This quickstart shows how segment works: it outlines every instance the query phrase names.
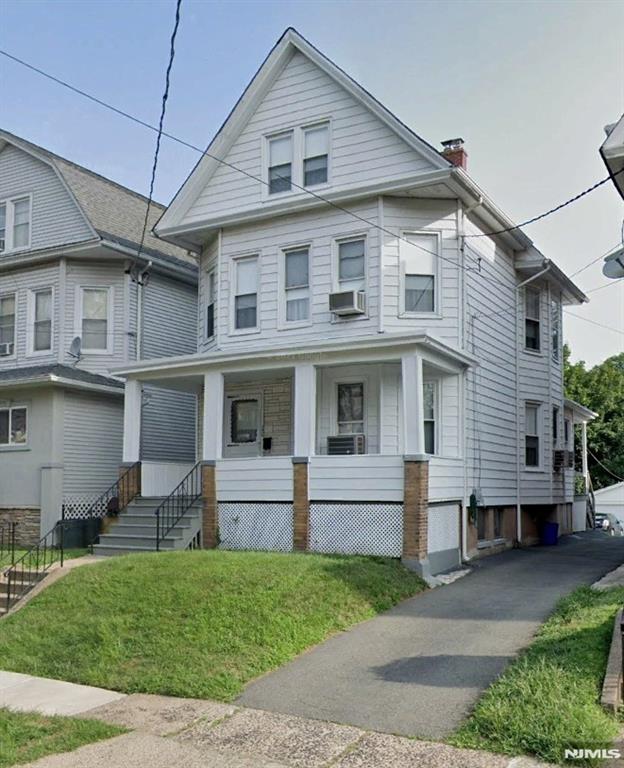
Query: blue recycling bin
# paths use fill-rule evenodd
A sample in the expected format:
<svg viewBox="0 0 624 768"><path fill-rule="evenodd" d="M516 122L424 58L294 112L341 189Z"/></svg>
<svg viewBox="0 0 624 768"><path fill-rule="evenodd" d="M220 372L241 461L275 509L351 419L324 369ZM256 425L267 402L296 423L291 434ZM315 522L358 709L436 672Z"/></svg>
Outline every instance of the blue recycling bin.
<svg viewBox="0 0 624 768"><path fill-rule="evenodd" d="M545 522L542 527L541 540L541 544L547 546L556 545L558 541L558 532L559 524L554 522Z"/></svg>

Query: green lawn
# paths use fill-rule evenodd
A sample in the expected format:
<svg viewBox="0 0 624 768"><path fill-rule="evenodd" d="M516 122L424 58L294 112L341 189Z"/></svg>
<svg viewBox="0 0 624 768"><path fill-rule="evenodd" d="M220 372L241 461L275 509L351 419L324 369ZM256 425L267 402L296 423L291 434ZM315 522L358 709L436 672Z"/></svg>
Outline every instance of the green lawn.
<svg viewBox="0 0 624 768"><path fill-rule="evenodd" d="M65 549L64 554L64 559L67 560L74 558L85 556L89 551L85 548L76 548L74 549ZM12 565L10 552L2 552L0 555L0 569ZM14 556L14 562L16 562L29 550L22 548L16 548Z"/></svg>
<svg viewBox="0 0 624 768"><path fill-rule="evenodd" d="M619 729L617 721L601 708L599 699L613 628L614 615L624 601L624 587L598 593L584 586L560 602L551 618L543 626L534 642L483 695L471 716L450 741L457 746L485 749L510 755L529 754L554 763L562 763L565 748L597 748L610 746ZM574 759L574 765L593 764Z"/></svg>
<svg viewBox="0 0 624 768"><path fill-rule="evenodd" d="M7 768L14 765L33 761L46 755L74 750L86 744L122 734L125 730L99 721L60 717L49 717L36 714L17 713L4 709L0 709L0 768Z"/></svg>
<svg viewBox="0 0 624 768"><path fill-rule="evenodd" d="M424 588L424 583L394 560L380 558L214 551L129 555L73 571L12 616L0 623L0 657L3 669L71 681L127 692L140 692L231 700L239 693L246 682L286 662L306 648L351 625L372 616Z"/></svg>

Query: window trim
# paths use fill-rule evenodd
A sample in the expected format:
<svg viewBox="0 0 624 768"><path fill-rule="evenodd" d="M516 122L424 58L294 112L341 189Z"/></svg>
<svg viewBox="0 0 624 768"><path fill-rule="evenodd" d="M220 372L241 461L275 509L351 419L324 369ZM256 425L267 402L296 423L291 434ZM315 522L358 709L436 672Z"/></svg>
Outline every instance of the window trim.
<svg viewBox="0 0 624 768"><path fill-rule="evenodd" d="M29 406L25 403L12 403L14 404L0 406L0 411L9 411L9 442L5 444L0 442L0 451L26 450L30 448L30 411ZM11 434L11 412L14 410L26 410L26 441L21 443L10 442Z"/></svg>
<svg viewBox="0 0 624 768"><path fill-rule="evenodd" d="M345 434L363 434L366 439L366 453L369 453L369 448L368 417L368 408L367 408L369 384L368 377L347 376L334 379L332 383L333 387L333 402L332 423L336 432L329 432L329 436ZM340 433L338 417L339 413L339 387L342 385L362 385L363 417L362 422L364 431L351 433ZM355 422L341 422L344 423L357 423Z"/></svg>
<svg viewBox="0 0 624 768"><path fill-rule="evenodd" d="M212 343L216 338L216 327L217 319L216 315L217 301L217 269L215 265L211 268L206 270L206 295L205 312L203 320L203 335L206 343ZM213 309L213 334L208 336L208 309L212 303ZM212 283L212 298L211 295L211 281Z"/></svg>
<svg viewBox="0 0 624 768"><path fill-rule="evenodd" d="M562 337L562 307L560 298L551 296L550 299L550 329L551 357L553 362L560 364L562 357L562 345L561 341ZM556 332L557 341L555 346L555 328ZM556 318L554 312L555 306L557 310Z"/></svg>
<svg viewBox="0 0 624 768"><path fill-rule="evenodd" d="M332 128L330 119L326 118L300 126L299 129L301 135L300 144L300 148L299 171L301 175L301 186L307 189L322 189L331 185L332 175ZM304 164L306 159L305 152L305 135L307 131L317 129L323 127L327 127L328 135L327 170L327 178L325 182L309 185L305 185L305 175Z"/></svg>
<svg viewBox="0 0 624 768"><path fill-rule="evenodd" d="M237 336L257 334L261 332L260 312L261 310L261 295L260 291L261 279L261 254L258 250L249 253L239 254L230 258L230 266L229 271L230 285L229 296L230 300L229 315L230 313L229 336ZM236 328L236 281L237 275L236 273L238 261L256 259L257 266L256 275L256 326L247 328Z"/></svg>
<svg viewBox="0 0 624 768"><path fill-rule="evenodd" d="M572 420L564 415L563 433L564 447L567 451L573 448L573 440L571 440L574 433L573 428L573 424Z"/></svg>
<svg viewBox="0 0 624 768"><path fill-rule="evenodd" d="M0 205L6 205L5 238L5 247L3 251L0 251L0 259L3 255L29 250L32 243L32 222L33 200L32 192L25 192L25 193L12 196L4 199L0 199ZM29 214L28 241L26 245L14 247L13 243L14 233L14 207L15 203L26 199L29 201Z"/></svg>
<svg viewBox="0 0 624 768"><path fill-rule="evenodd" d="M525 471L532 472L544 472L544 443L542 411L543 404L535 401L525 401L524 422L524 453L523 464ZM530 465L526 463L526 440L527 436L538 437L538 463L535 465ZM534 407L536 411L537 434L527 433L527 408Z"/></svg>
<svg viewBox="0 0 624 768"><path fill-rule="evenodd" d="M441 267L442 231L437 229L406 229L400 231L400 239L398 245L399 296L398 316L410 318L442 318L442 292L440 287L441 277ZM405 305L406 278L407 274L403 257L407 244L405 240L411 235L435 235L437 242L437 251L434 274L434 311L412 311L406 310Z"/></svg>
<svg viewBox="0 0 624 768"><path fill-rule="evenodd" d="M17 351L17 335L18 313L18 291L11 291L4 293L0 293L0 300L6 298L13 296L14 300L14 316L13 339L13 350L12 354L0 357L0 364L4 361L16 359Z"/></svg>
<svg viewBox="0 0 624 768"><path fill-rule="evenodd" d="M267 200L277 200L290 195L299 190L293 188L293 184L298 182L296 175L296 158L297 154L296 141L296 129L291 127L266 134L263 137L262 148L262 157L263 177L264 183L262 184L263 192L263 198ZM270 171L270 145L273 140L286 137L291 136L291 188L280 192L271 193L270 188L269 169Z"/></svg>
<svg viewBox="0 0 624 768"><path fill-rule="evenodd" d="M81 346L81 354L90 355L111 355L114 350L114 330L113 321L114 289L112 285L83 284L76 287L78 293L76 304L75 329L75 335L82 339L82 328L83 314L84 290L94 290L105 291L108 293L107 302L107 344L106 349L91 349Z"/></svg>
<svg viewBox="0 0 624 768"><path fill-rule="evenodd" d="M339 244L364 239L364 288L361 290L367 295L366 308L366 312L361 315L356 315L352 317L341 317L343 318L332 317L332 322L341 322L366 319L369 319L369 262L370 258L369 245L369 232L360 230L350 233L336 236L332 238L331 249L332 292L339 292L343 290L348 290L341 287L339 276Z"/></svg>
<svg viewBox="0 0 624 768"><path fill-rule="evenodd" d="M542 329L542 295L543 291L539 288L531 286L526 286L524 290L524 304L523 308L524 324L524 332L523 345L524 351L530 354L543 356ZM527 325L527 320L538 323L538 345L537 349L532 348L527 346L527 336L526 331ZM529 317L527 313L527 296L529 292L538 295L538 318Z"/></svg>
<svg viewBox="0 0 624 768"><path fill-rule="evenodd" d="M560 447L562 439L561 420L561 410L559 406L553 404L551 415L551 433L553 446L556 450Z"/></svg>
<svg viewBox="0 0 624 768"><path fill-rule="evenodd" d="M278 289L279 293L278 310L278 330L289 330L295 328L309 327L313 324L312 313L313 306L312 301L313 295L312 242L309 241L301 243L284 245L278 249ZM286 255L290 252L302 250L308 250L308 283L307 287L308 293L309 309L308 318L300 321L287 321L287 314L286 263Z"/></svg>
<svg viewBox="0 0 624 768"><path fill-rule="evenodd" d="M442 456L441 435L440 384L440 380L435 378L424 378L423 380L423 385L428 384L433 385L434 407L434 452L430 454L426 452L426 446L423 444L423 449L428 456ZM423 431L425 421L432 421L425 418L423 420ZM423 414L424 412L424 398L423 400Z"/></svg>
<svg viewBox="0 0 624 768"><path fill-rule="evenodd" d="M26 333L27 339L27 357L39 357L53 355L54 347L55 319L55 290L54 286L43 286L38 288L33 288L28 290L27 308L27 329ZM34 346L35 332L34 327L36 303L36 294L47 291L51 292L51 320L50 343L50 348L43 350L35 350Z"/></svg>

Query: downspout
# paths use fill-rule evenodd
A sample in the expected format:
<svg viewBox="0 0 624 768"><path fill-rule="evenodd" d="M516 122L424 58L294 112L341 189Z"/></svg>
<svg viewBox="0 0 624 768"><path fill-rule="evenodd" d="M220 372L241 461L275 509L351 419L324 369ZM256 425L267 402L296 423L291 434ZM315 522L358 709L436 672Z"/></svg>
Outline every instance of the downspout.
<svg viewBox="0 0 624 768"><path fill-rule="evenodd" d="M134 282L130 277L131 283L136 284L137 298L137 317L136 324L137 322L136 335L136 357L137 361L141 359L142 347L142 341L143 331L142 327L143 317L143 302L142 287L140 281Z"/></svg>
<svg viewBox="0 0 624 768"><path fill-rule="evenodd" d="M515 350L515 376L516 398L516 533L518 546L522 539L522 520L520 496L521 482L521 445L520 422L521 415L520 406L520 351L519 304L518 300L520 293L520 289L542 276L550 270L550 261L546 258L543 269L531 277L516 285L515 318L516 339Z"/></svg>
<svg viewBox="0 0 624 768"><path fill-rule="evenodd" d="M378 289L379 293L378 308L378 333L384 333L384 318L385 298L384 294L385 290L384 275L384 217L383 196L379 195L377 203L378 211L379 243L379 268Z"/></svg>

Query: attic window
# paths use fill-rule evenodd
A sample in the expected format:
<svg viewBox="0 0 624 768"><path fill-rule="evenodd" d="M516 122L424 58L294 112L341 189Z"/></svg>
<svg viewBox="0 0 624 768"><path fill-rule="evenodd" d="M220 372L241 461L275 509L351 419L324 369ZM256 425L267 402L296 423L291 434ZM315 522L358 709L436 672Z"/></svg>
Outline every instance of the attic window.
<svg viewBox="0 0 624 768"><path fill-rule="evenodd" d="M16 198L0 201L0 252L28 248L30 244L31 218L31 199L29 195Z"/></svg>
<svg viewBox="0 0 624 768"><path fill-rule="evenodd" d="M304 186L307 187L326 183L328 179L329 133L329 128L327 124L310 127L303 130L304 142L303 175Z"/></svg>
<svg viewBox="0 0 624 768"><path fill-rule="evenodd" d="M269 139L269 161L268 174L269 194L275 194L292 190L291 189L293 144L292 132Z"/></svg>

